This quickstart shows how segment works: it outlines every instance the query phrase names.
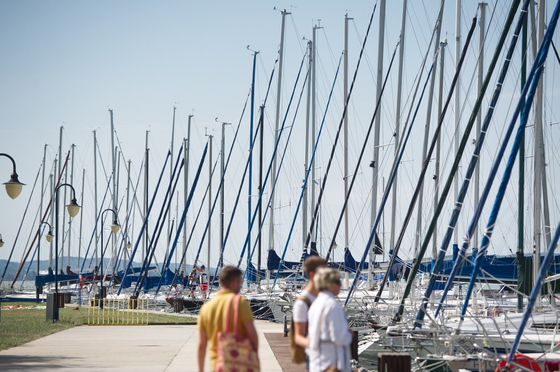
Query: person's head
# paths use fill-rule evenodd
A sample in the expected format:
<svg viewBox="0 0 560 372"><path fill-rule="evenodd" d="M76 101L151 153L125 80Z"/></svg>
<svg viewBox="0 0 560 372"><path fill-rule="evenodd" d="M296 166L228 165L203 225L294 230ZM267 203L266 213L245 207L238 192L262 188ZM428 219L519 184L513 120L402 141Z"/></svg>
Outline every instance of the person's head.
<svg viewBox="0 0 560 372"><path fill-rule="evenodd" d="M242 283L243 277L243 272L235 266L228 266L230 265L224 267L220 272L219 281L221 287L228 289L236 293L240 291Z"/></svg>
<svg viewBox="0 0 560 372"><path fill-rule="evenodd" d="M205 265L201 265L200 269L201 267L201 270L205 270Z"/></svg>
<svg viewBox="0 0 560 372"><path fill-rule="evenodd" d="M311 280L313 280L313 278L318 268L323 267L327 267L327 261L323 258L317 255L312 255L314 256L310 256L305 260L304 265L304 271L307 276Z"/></svg>
<svg viewBox="0 0 560 372"><path fill-rule="evenodd" d="M314 282L316 287L319 291L328 291L336 296L339 294L341 286L340 273L339 271L333 268L328 268L324 267L318 269L315 274L314 278Z"/></svg>
<svg viewBox="0 0 560 372"><path fill-rule="evenodd" d="M174 282L172 285L173 288L176 288L177 286L176 282L175 284Z"/></svg>

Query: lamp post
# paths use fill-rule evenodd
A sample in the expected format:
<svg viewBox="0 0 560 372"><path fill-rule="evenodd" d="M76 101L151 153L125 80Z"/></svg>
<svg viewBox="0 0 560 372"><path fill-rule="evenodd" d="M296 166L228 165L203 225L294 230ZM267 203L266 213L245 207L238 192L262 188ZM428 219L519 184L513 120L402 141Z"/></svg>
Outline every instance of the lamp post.
<svg viewBox="0 0 560 372"><path fill-rule="evenodd" d="M113 213L114 218L112 223L111 228L112 233L116 234L120 230L120 226L117 221L117 213L113 209L109 208L104 210L101 214L101 251L100 272L99 270L100 276L99 301L99 308L101 309L103 308L104 290L103 281L104 277L103 272L104 248L103 232L104 218L104 214L109 211Z"/></svg>
<svg viewBox="0 0 560 372"><path fill-rule="evenodd" d="M80 207L77 203L75 195L75 190L72 185L65 183L60 185L56 188L54 193L55 205L55 292L54 299L51 298L51 301L47 301L47 320L51 320L54 322L59 320L58 313L58 248L59 234L58 227L59 229L58 219L59 209L58 204L58 191L64 186L70 187L72 191L72 198L71 203L66 206L68 213L71 217L75 217L79 213Z"/></svg>
<svg viewBox="0 0 560 372"><path fill-rule="evenodd" d="M37 263L36 284L36 302L39 303L40 301L39 297L42 291L40 290L41 286L39 284L40 261L40 239L38 240L37 253ZM48 222L44 221L39 225L39 230L41 226L41 225L45 224L49 226L49 229L47 234L45 237L48 243L51 243L54 237L52 233L52 227Z"/></svg>
<svg viewBox="0 0 560 372"><path fill-rule="evenodd" d="M22 188L24 184L19 181L18 176L16 171L16 167L15 160L9 155L5 153L0 153L0 156L6 157L10 159L13 165L13 171L9 181L4 183L6 190L7 194L13 199L17 198L21 192Z"/></svg>
<svg viewBox="0 0 560 372"><path fill-rule="evenodd" d="M16 170L16 164L14 159L9 155L5 153L0 153L0 155L9 158L12 163L13 167L13 171L9 181L4 183L6 190L7 194L13 199L17 198L21 192L22 188L24 184L19 181L18 176ZM0 236L0 248L4 245L1 234ZM0 308L1 310L1 305Z"/></svg>

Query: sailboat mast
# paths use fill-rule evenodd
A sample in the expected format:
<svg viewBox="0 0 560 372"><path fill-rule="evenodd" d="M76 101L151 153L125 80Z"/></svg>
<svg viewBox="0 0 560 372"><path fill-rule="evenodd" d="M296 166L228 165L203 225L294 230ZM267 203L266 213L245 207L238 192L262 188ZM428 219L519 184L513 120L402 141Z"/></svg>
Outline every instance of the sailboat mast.
<svg viewBox="0 0 560 372"><path fill-rule="evenodd" d="M542 194L542 170L543 166L542 161L543 146L542 129L542 114L543 92L542 93L543 80L541 79L538 84L535 99L535 120L534 171L534 182L533 186L534 190L534 246L533 269L533 283L536 283L540 268L541 257L542 221L541 216L542 210L541 206ZM541 44L544 37L545 0L538 2L537 46ZM540 298L538 295L536 301L536 307L540 306Z"/></svg>
<svg viewBox="0 0 560 372"><path fill-rule="evenodd" d="M530 288L526 280L526 269L527 267L524 255L524 221L525 205L524 201L525 189L525 135L520 139L519 158L519 169L518 192L518 242L517 251L518 273L518 280L517 311L521 312L523 308L523 293L527 293L524 289ZM521 58L521 82L520 87L521 85L521 92L526 83L527 63L527 16L523 24L522 33ZM523 283L523 288L521 285Z"/></svg>
<svg viewBox="0 0 560 372"><path fill-rule="evenodd" d="M344 45L343 68L343 79L344 101L345 105L348 97L348 43L348 21L353 19L348 17L346 12L344 23ZM348 197L348 191L349 187L348 182L348 118L348 107L346 114L344 117L344 182L345 201ZM348 208L346 203L344 213L344 223L345 233L344 248L349 249L349 237ZM372 266L370 263L368 270L368 279L369 287L371 288L373 281L373 275Z"/></svg>
<svg viewBox="0 0 560 372"><path fill-rule="evenodd" d="M168 213L167 234L167 242L165 256L163 257L168 257L171 241L171 235L172 217L172 213ZM170 149L171 155L171 159L174 159L173 155L174 145L175 120L176 108L174 105L173 109L172 132ZM173 167L170 167L170 182L173 182L172 178L173 172ZM170 195L169 202L171 206L172 195Z"/></svg>
<svg viewBox="0 0 560 372"><path fill-rule="evenodd" d="M479 27L479 47L477 91L480 91L483 83L484 65L484 51L485 29L485 16L487 4L483 1L479 5L480 10ZM476 205L480 197L480 163L478 162L474 171L474 204ZM482 119L482 110L479 110L477 115L476 128L476 136L478 137L481 131ZM472 237L472 247L479 247L478 230L478 226L477 226Z"/></svg>
<svg viewBox="0 0 560 372"><path fill-rule="evenodd" d="M67 254L67 258L66 265L68 266L72 265L70 263L71 241L72 232L71 225L73 219L74 218L70 217L69 222L68 239ZM74 160L75 144L72 144L71 147L72 158L71 162L70 183L72 185L74 185Z"/></svg>
<svg viewBox="0 0 560 372"><path fill-rule="evenodd" d="M278 140L280 121L281 90L283 70L283 52L285 28L285 15L292 14L284 10L280 13L282 14L281 33L281 37L279 50L278 69L277 101L276 107L275 122L274 143L276 144ZM277 158L274 156L271 172L271 179L270 186L271 184L270 207L269 232L269 249L274 249L274 211L275 207L274 196L274 187L276 178Z"/></svg>
<svg viewBox="0 0 560 372"><path fill-rule="evenodd" d="M317 47L317 30L322 28L319 24L321 20L318 20L319 23L313 27L312 38L312 55L313 53L311 68L311 116L310 120L311 126L311 140L314 145L316 141L316 85ZM316 169L315 165L317 161L316 157L311 165L311 206L315 209L316 199L315 181L316 179ZM309 232L312 238L311 243L312 248L317 249L317 228L313 227L315 231L312 230Z"/></svg>
<svg viewBox="0 0 560 372"><path fill-rule="evenodd" d="M188 116L187 139L184 139L184 146L183 146L185 153L185 161L184 186L184 205L188 204L187 203L189 191L188 189L189 181L189 167L191 135L191 123L193 115L192 114ZM185 221L183 228L183 245L184 243L183 256L181 257L185 257L186 253L187 245L187 222ZM186 265L186 261L187 260L183 259L183 272L187 275Z"/></svg>
<svg viewBox="0 0 560 372"><path fill-rule="evenodd" d="M94 221L98 220L97 219L98 213L98 203L97 180L97 146L96 129L93 132L93 148L94 156L93 160L94 166L94 214ZM98 242L97 238L94 239L95 249L95 266L98 267ZM94 236L97 237L97 222L94 225Z"/></svg>
<svg viewBox="0 0 560 372"><path fill-rule="evenodd" d="M145 161L144 184L144 216L145 222L144 236L142 250L142 257L145 258L146 256L146 250L148 246L149 241L148 240L148 219L145 217L148 215L149 205L148 207L149 201L148 193L149 179L149 154L148 141L149 131L146 131L145 152Z"/></svg>
<svg viewBox="0 0 560 372"><path fill-rule="evenodd" d="M311 140L310 137L310 126L311 104L311 85L308 81L307 86L306 125L305 142L304 178L307 173L309 168L309 144ZM308 231L308 190L307 183L305 183L302 201L302 234L303 244L305 247ZM313 63L313 56L312 51L313 45L313 41L308 41L308 76L311 77L311 67Z"/></svg>
<svg viewBox="0 0 560 372"><path fill-rule="evenodd" d="M46 155L47 143L44 147L44 152L42 166L41 188L40 201L39 216L44 216L43 211L43 203L45 188L44 189L45 179ZM40 271L40 238L37 247L37 271L36 276L39 277ZM39 303L39 286L37 283L36 292L36 302ZM39 220L39 224L43 221ZM36 282L38 283L38 277Z"/></svg>
<svg viewBox="0 0 560 372"><path fill-rule="evenodd" d="M458 66L461 55L461 6L461 0L456 0L455 39L455 56L456 70ZM459 134L460 120L460 108L461 98L460 94L461 86L459 77L456 85L454 110L455 118L455 126L454 143L455 153L458 150L460 142ZM454 179L454 196L453 200L457 200L459 187L459 178L457 175ZM453 234L454 238L454 244L458 246L459 240L459 236L458 229L455 229Z"/></svg>
<svg viewBox="0 0 560 372"><path fill-rule="evenodd" d="M372 189L371 212L371 228L373 229L377 212L377 197L378 189L377 185L378 181L379 157L379 142L381 122L381 115L377 115L375 119L373 156L372 169ZM378 56L377 67L377 73L376 82L377 80L376 102L379 102L382 93L383 77L383 56L384 42L385 24L386 0L381 0L380 4L379 13L380 18L379 21ZM390 246L394 246L394 230L392 227ZM395 142L395 149L397 145Z"/></svg>
<svg viewBox="0 0 560 372"><path fill-rule="evenodd" d="M53 245L52 242L49 246L49 274L53 273L52 272L53 266ZM53 176L52 172L49 176L49 177L51 200L54 200L54 187L55 189ZM51 220L50 224L54 227L54 221L55 213L51 212L50 214ZM54 161L54 165L53 169L56 170L57 168L57 160L56 157Z"/></svg>
<svg viewBox="0 0 560 372"><path fill-rule="evenodd" d="M225 199L224 201L225 193L225 133L225 126L231 123L222 122L222 127L221 150L221 170L220 174L222 178L221 182L220 195L220 234L219 248L223 247L224 241L224 207ZM220 268L224 267L223 266L223 260L220 260ZM250 256L248 254L248 259Z"/></svg>
<svg viewBox="0 0 560 372"><path fill-rule="evenodd" d="M251 84L250 121L249 146L250 144L248 172L249 170L248 181L248 215L247 213L248 221L248 229L249 243L252 240L251 235L251 227L252 205L252 183L253 179L252 158L254 123L254 109L255 87L256 59L258 52L254 50L253 55L252 78ZM259 265L257 271L257 282L260 286L260 249L259 251ZM221 259L220 264L224 265ZM222 243L221 247L223 247L223 238Z"/></svg>
<svg viewBox="0 0 560 372"><path fill-rule="evenodd" d="M209 169L209 174L208 197L208 218L211 219L212 199L212 158L213 160L212 153L212 142L213 136L208 134L209 150L209 160L208 162L209 166L208 171ZM208 235L207 246L208 251L207 260L207 268L208 272L210 271L211 255L211 221L209 221L208 226L208 232L207 237Z"/></svg>

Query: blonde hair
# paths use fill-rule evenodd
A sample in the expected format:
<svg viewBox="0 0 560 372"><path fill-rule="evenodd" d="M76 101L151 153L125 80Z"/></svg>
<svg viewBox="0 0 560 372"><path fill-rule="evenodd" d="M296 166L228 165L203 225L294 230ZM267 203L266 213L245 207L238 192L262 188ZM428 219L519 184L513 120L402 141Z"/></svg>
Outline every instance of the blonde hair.
<svg viewBox="0 0 560 372"><path fill-rule="evenodd" d="M319 291L323 291L327 289L331 284L334 284L339 281L341 276L339 271L333 268L322 267L317 269L314 278L314 283L316 287Z"/></svg>

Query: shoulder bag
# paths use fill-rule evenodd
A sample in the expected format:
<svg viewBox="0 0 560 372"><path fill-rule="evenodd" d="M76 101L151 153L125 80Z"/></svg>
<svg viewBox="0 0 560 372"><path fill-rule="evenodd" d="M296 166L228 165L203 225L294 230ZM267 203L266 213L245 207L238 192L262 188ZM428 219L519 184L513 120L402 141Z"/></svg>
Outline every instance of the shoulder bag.
<svg viewBox="0 0 560 372"><path fill-rule="evenodd" d="M248 338L243 338L238 335L238 317L239 303L241 296L238 294L234 294L229 301L225 321L224 332L218 333L216 372L260 372L260 365L257 352L253 348L252 344ZM234 322L233 333L228 332L229 330L230 308L235 297Z"/></svg>

